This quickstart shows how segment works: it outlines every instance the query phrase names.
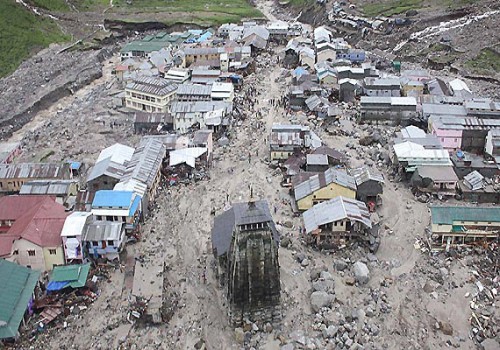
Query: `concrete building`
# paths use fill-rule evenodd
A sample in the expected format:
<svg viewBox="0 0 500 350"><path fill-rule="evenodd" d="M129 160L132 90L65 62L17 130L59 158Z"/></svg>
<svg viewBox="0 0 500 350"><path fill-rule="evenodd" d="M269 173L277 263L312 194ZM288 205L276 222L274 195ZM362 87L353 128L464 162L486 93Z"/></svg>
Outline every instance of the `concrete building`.
<svg viewBox="0 0 500 350"><path fill-rule="evenodd" d="M406 140L406 141L393 145L393 152L391 155L393 163L401 171L407 173L413 173L418 167L427 165L436 166L450 166L452 165L448 151L441 149L425 149L422 145Z"/></svg>
<svg viewBox="0 0 500 350"><path fill-rule="evenodd" d="M267 201L260 200L233 204L232 208L215 217L212 232L212 247L216 262L216 273L220 283L225 289L229 303L231 319L233 323L240 325L246 319L251 319L262 323L278 321L281 317L279 306L280 302L280 272L278 256L279 240L279 235L270 212Z"/></svg>
<svg viewBox="0 0 500 350"><path fill-rule="evenodd" d="M494 159L497 164L500 164L500 129L493 129L488 132L486 138L484 151L486 155Z"/></svg>
<svg viewBox="0 0 500 350"><path fill-rule="evenodd" d="M452 246L461 245L467 245L482 241L491 241L498 240L500 231L500 207L469 207L447 206L431 206L431 219L432 241L433 246L438 249L446 249Z"/></svg>
<svg viewBox="0 0 500 350"><path fill-rule="evenodd" d="M234 98L234 85L231 83L220 82L216 82L212 84L211 96L212 100L217 101L223 101L232 102Z"/></svg>
<svg viewBox="0 0 500 350"><path fill-rule="evenodd" d="M401 97L401 86L398 78L384 78L366 77L363 81L363 89L364 93L368 96L395 97Z"/></svg>
<svg viewBox="0 0 500 350"><path fill-rule="evenodd" d="M170 82L167 80L161 78L147 77L139 77L134 82L127 84L125 90L126 94L125 99L125 103L126 107L136 110L150 112L157 112L166 113L168 110L168 106L174 99L178 84Z"/></svg>
<svg viewBox="0 0 500 350"><path fill-rule="evenodd" d="M298 210L303 211L311 208L316 204L329 200L336 197L341 196L354 199L356 196L356 184L355 179L344 171L332 168L322 173L299 173L292 179L294 195Z"/></svg>
<svg viewBox="0 0 500 350"><path fill-rule="evenodd" d="M82 240L86 257L87 256L95 259L102 258L109 260L118 260L120 259L119 255L125 245L125 236L124 224L121 222L99 221L95 221L87 226Z"/></svg>
<svg viewBox="0 0 500 350"><path fill-rule="evenodd" d="M55 202L53 198L46 196L9 196L1 198L0 204L0 216L4 233L0 234L0 252L11 261L41 271L50 271L56 265L64 264L64 254L60 236L67 214L63 206Z"/></svg>
<svg viewBox="0 0 500 350"><path fill-rule="evenodd" d="M83 253L82 236L86 228L93 220L92 213L88 212L73 212L65 220L61 233L61 237L64 250L65 262L69 264L72 263L81 263L83 260Z"/></svg>
<svg viewBox="0 0 500 350"><path fill-rule="evenodd" d="M374 210L380 196L383 192L384 179L382 174L376 173L373 169L366 167L362 167L360 168L350 169L349 174L354 177L356 184L356 199L360 200L368 205L370 210Z"/></svg>
<svg viewBox="0 0 500 350"><path fill-rule="evenodd" d="M360 101L361 113L361 120L385 121L389 121L393 124L397 125L401 124L404 125L408 124L410 119L417 117L417 100L413 97L378 97L362 96Z"/></svg>
<svg viewBox="0 0 500 350"><path fill-rule="evenodd" d="M188 102L174 101L170 108L174 124L174 129L180 133L185 133L196 124L198 124L200 128L206 128L206 124L207 118L212 118L217 116L223 119L231 114L233 107L232 103L227 101L196 101Z"/></svg>
<svg viewBox="0 0 500 350"><path fill-rule="evenodd" d="M125 230L130 233L134 232L138 227L142 212L141 201L141 197L132 191L101 190L96 192L92 205L91 214L99 221L119 222L119 223L124 224Z"/></svg>
<svg viewBox="0 0 500 350"><path fill-rule="evenodd" d="M454 196L456 193L456 187L459 180L452 166L418 166L416 169L411 178L411 183L413 187L418 188L418 190L422 192L445 196Z"/></svg>
<svg viewBox="0 0 500 350"><path fill-rule="evenodd" d="M188 101L186 102L195 101L209 101L213 98L211 97L212 91L212 85L190 84L180 84L177 90L177 94L176 99L178 101Z"/></svg>
<svg viewBox="0 0 500 350"><path fill-rule="evenodd" d="M269 136L270 158L272 160L285 160L296 151L303 149L314 149L320 147L322 144L321 139L308 127L300 125L283 125L275 124L272 128L270 138Z"/></svg>

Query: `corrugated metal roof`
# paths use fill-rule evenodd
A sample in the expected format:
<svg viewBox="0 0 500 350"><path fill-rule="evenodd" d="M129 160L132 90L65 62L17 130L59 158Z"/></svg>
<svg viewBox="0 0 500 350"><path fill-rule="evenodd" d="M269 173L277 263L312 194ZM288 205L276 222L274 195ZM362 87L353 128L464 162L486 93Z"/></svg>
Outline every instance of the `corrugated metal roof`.
<svg viewBox="0 0 500 350"><path fill-rule="evenodd" d="M324 172L313 176L301 183L294 187L295 200L299 200L306 197L319 189L324 187L332 183L335 183L339 185L356 191L356 183L354 177L350 176L345 172L334 168L330 168Z"/></svg>
<svg viewBox="0 0 500 350"><path fill-rule="evenodd" d="M69 282L65 287L78 288L84 287L89 273L90 267L90 263L86 263L88 264L84 264L61 266L55 266L52 272L50 277L49 282Z"/></svg>
<svg viewBox="0 0 500 350"><path fill-rule="evenodd" d="M468 188L472 190L476 190L480 189L484 187L483 180L484 182L484 177L476 170L475 170L464 177L464 183Z"/></svg>
<svg viewBox="0 0 500 350"><path fill-rule="evenodd" d="M125 191L105 190L101 190L96 192L94 199L92 203L92 208L113 208L128 209L132 204L133 200L135 196L132 191Z"/></svg>
<svg viewBox="0 0 500 350"><path fill-rule="evenodd" d="M95 164L89 174L87 178L87 182L94 180L101 176L105 175L117 179L121 179L125 172L125 167L122 165L111 161L111 157L103 160Z"/></svg>
<svg viewBox="0 0 500 350"><path fill-rule="evenodd" d="M83 237L83 241L92 241L115 240L119 240L122 232L123 227L123 223L119 222L99 221L95 221L87 227L87 229Z"/></svg>
<svg viewBox="0 0 500 350"><path fill-rule="evenodd" d="M73 236L77 236L82 234L86 223L88 219L92 214L89 212L74 212L68 216L65 221L61 233L61 237Z"/></svg>
<svg viewBox="0 0 500 350"><path fill-rule="evenodd" d="M0 164L0 179L32 178L35 179L60 179L69 178L69 164L65 163L60 164L58 163L21 163L19 164Z"/></svg>
<svg viewBox="0 0 500 350"><path fill-rule="evenodd" d="M127 84L126 90L132 91L136 91L150 94L158 96L166 96L173 92L178 88L178 84L172 82L162 78L150 77L137 77L134 82Z"/></svg>
<svg viewBox="0 0 500 350"><path fill-rule="evenodd" d="M433 224L441 224L452 225L455 221L482 222L494 222L496 223L500 222L500 207L471 207L449 206L430 206L431 214L431 219Z"/></svg>
<svg viewBox="0 0 500 350"><path fill-rule="evenodd" d="M35 180L24 183L21 188L19 194L24 195L50 195L63 196L69 194L69 188L78 181L74 180L54 180L50 181L40 180Z"/></svg>
<svg viewBox="0 0 500 350"><path fill-rule="evenodd" d="M210 95L212 91L212 87L211 85L189 84L180 84L177 91L177 96L181 97L181 96L185 95L200 96L210 96Z"/></svg>
<svg viewBox="0 0 500 350"><path fill-rule="evenodd" d="M145 183L150 189L153 184L156 175L160 170L162 162L166 155L166 147L161 140L153 138L142 138L140 143L135 152L131 160L127 165L127 168L122 180L125 181L132 179Z"/></svg>
<svg viewBox="0 0 500 350"><path fill-rule="evenodd" d="M307 154L306 159L307 165L328 165L328 156L324 154Z"/></svg>
<svg viewBox="0 0 500 350"><path fill-rule="evenodd" d="M179 101L175 101L171 103L170 109L172 114L181 113L200 113L207 112L219 109L222 109L226 111L226 114L232 110L232 103L225 101L193 101L187 102Z"/></svg>
<svg viewBox="0 0 500 350"><path fill-rule="evenodd" d="M382 174L374 173L373 169L371 169L367 167L359 167L361 168L350 169L349 172L351 176L353 176L358 186L370 180L382 183L384 183L384 179Z"/></svg>
<svg viewBox="0 0 500 350"><path fill-rule="evenodd" d="M2 281L0 288L0 320L2 323L0 326L0 339L15 338L21 322L27 309L28 304L31 299L40 275L40 271L35 271L8 261L0 259L0 281Z"/></svg>
<svg viewBox="0 0 500 350"><path fill-rule="evenodd" d="M134 148L118 143L116 143L111 146L106 148L101 151L95 163L97 163L105 159L110 158L111 162L119 164L124 164L131 159L134 152Z"/></svg>
<svg viewBox="0 0 500 350"><path fill-rule="evenodd" d="M370 215L367 209L366 204L360 201L340 196L318 204L317 204L310 209L304 212L303 216L306 232L310 233L315 230L320 226L329 223L345 219L352 221L358 222L371 229L371 224Z"/></svg>

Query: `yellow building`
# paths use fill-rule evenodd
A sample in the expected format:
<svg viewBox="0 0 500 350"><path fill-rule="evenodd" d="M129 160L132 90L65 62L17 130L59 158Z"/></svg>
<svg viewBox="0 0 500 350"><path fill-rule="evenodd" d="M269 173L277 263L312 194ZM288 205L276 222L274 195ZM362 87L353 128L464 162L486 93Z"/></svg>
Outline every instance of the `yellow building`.
<svg viewBox="0 0 500 350"><path fill-rule="evenodd" d="M13 242L11 258L9 259L21 265L29 267L35 270L44 271L48 271L52 270L54 266L60 265L64 265L64 253L61 244L50 247L42 247L22 238Z"/></svg>
<svg viewBox="0 0 500 350"><path fill-rule="evenodd" d="M61 232L68 214L63 205L55 202L53 197L47 196L34 196L9 196L0 202L0 211L9 217L10 226L4 228L5 232L0 235L8 238L0 240L0 251L11 253L4 257L9 260L34 269L44 271L52 270L53 266L64 264L64 254L62 246Z"/></svg>
<svg viewBox="0 0 500 350"><path fill-rule="evenodd" d="M415 97L423 95L424 91L424 85L422 82L415 80L410 80L408 81L403 81L402 84L402 90L403 96L410 97L412 96Z"/></svg>
<svg viewBox="0 0 500 350"><path fill-rule="evenodd" d="M302 211L307 210L317 204L331 199L340 196L351 199L356 198L356 185L354 177L350 176L346 172L331 168L322 173L303 173L298 175L293 180L294 194L298 210Z"/></svg>
<svg viewBox="0 0 500 350"><path fill-rule="evenodd" d="M433 245L439 248L444 248L448 246L471 244L477 241L498 239L500 232L500 207L469 207L447 206L431 206L431 218L432 240Z"/></svg>
<svg viewBox="0 0 500 350"><path fill-rule="evenodd" d="M128 84L125 89L126 94L125 99L125 106L138 111L168 113L168 105L174 100L178 86L177 84L161 78L147 77L142 77L137 79L133 82Z"/></svg>

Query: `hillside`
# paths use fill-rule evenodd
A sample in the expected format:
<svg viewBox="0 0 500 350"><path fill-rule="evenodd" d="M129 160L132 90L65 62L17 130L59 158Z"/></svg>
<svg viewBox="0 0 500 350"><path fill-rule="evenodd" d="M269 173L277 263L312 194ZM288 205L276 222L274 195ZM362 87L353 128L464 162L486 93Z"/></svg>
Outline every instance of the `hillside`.
<svg viewBox="0 0 500 350"><path fill-rule="evenodd" d="M2 0L0 3L0 31L2 34L0 37L0 77L8 74L15 70L21 61L36 51L47 46L51 43L69 40L69 36L64 34L55 22L55 21L41 16L37 16L13 0Z"/></svg>

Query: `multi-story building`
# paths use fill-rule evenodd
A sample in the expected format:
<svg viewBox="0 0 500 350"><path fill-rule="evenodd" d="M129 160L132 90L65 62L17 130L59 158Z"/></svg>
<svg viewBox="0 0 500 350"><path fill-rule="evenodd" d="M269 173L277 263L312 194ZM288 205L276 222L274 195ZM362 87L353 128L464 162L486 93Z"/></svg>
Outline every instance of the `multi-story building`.
<svg viewBox="0 0 500 350"><path fill-rule="evenodd" d="M147 77L139 77L134 82L127 84L125 91L126 92L125 101L126 107L140 111L153 112L158 112L167 113L170 102L174 100L178 84L169 81L161 78Z"/></svg>

